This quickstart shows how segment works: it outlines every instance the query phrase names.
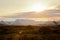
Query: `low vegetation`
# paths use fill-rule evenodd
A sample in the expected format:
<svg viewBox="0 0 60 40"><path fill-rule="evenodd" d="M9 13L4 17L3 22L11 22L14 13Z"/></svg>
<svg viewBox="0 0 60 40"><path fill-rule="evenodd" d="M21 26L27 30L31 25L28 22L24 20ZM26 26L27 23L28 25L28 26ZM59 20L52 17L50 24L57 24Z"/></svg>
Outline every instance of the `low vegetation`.
<svg viewBox="0 0 60 40"><path fill-rule="evenodd" d="M48 25L44 26L40 26L28 25L0 25L0 40L60 40L60 26L54 25L50 26Z"/></svg>

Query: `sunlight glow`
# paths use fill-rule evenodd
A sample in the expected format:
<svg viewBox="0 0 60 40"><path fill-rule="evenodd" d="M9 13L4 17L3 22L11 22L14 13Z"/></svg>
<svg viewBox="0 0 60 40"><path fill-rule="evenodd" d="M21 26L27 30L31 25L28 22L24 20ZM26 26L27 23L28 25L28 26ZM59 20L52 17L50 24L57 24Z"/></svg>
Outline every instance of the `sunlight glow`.
<svg viewBox="0 0 60 40"><path fill-rule="evenodd" d="M30 11L43 11L47 9L47 7L45 5L41 4L34 4L36 5L32 5L32 8L31 6Z"/></svg>

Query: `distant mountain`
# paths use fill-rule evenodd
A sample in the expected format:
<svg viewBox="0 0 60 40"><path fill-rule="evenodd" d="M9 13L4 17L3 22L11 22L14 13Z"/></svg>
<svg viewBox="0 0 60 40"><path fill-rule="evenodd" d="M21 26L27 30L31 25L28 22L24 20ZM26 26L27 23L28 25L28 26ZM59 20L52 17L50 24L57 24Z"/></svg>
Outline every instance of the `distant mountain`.
<svg viewBox="0 0 60 40"><path fill-rule="evenodd" d="M21 19L17 19L14 21L0 21L0 24L4 24L13 25L28 25L39 24L46 24L50 25L54 25L56 24L52 21L37 21L31 20ZM56 21L57 24L60 25L60 21Z"/></svg>
<svg viewBox="0 0 60 40"><path fill-rule="evenodd" d="M16 25L23 24L29 24L27 25L32 24L37 24L37 22L32 20L20 19L15 19L17 20L13 23Z"/></svg>
<svg viewBox="0 0 60 40"><path fill-rule="evenodd" d="M3 21L0 21L0 25L3 24L7 24Z"/></svg>
<svg viewBox="0 0 60 40"><path fill-rule="evenodd" d="M26 24L27 25L32 24L36 24L38 23L33 20L29 20L23 19L17 19L14 21L0 21L0 24L4 24L15 25L19 25Z"/></svg>

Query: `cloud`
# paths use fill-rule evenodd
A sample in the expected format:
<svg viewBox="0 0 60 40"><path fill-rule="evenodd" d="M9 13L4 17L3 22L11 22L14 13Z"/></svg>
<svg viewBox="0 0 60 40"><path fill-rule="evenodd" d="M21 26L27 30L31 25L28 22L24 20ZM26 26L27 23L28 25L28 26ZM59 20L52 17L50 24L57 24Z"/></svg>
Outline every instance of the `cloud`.
<svg viewBox="0 0 60 40"><path fill-rule="evenodd" d="M48 17L60 17L60 10L54 10L56 9L52 10L49 10L45 11L47 15L46 16L46 17L50 16Z"/></svg>
<svg viewBox="0 0 60 40"><path fill-rule="evenodd" d="M60 9L60 5L58 5L54 8L59 9Z"/></svg>
<svg viewBox="0 0 60 40"><path fill-rule="evenodd" d="M9 18L43 18L56 17L60 17L60 10L56 10L52 9L54 10L48 10L41 12L27 12L21 13L17 13L12 16L4 16L2 17ZM17 15L16 16L16 14L17 14Z"/></svg>

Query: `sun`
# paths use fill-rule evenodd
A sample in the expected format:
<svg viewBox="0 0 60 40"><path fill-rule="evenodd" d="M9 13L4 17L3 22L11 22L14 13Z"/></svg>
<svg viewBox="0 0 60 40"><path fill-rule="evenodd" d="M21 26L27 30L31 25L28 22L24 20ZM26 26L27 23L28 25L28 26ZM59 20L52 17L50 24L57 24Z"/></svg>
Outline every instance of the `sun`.
<svg viewBox="0 0 60 40"><path fill-rule="evenodd" d="M41 4L35 4L31 6L30 11L43 11L47 9L47 7Z"/></svg>

